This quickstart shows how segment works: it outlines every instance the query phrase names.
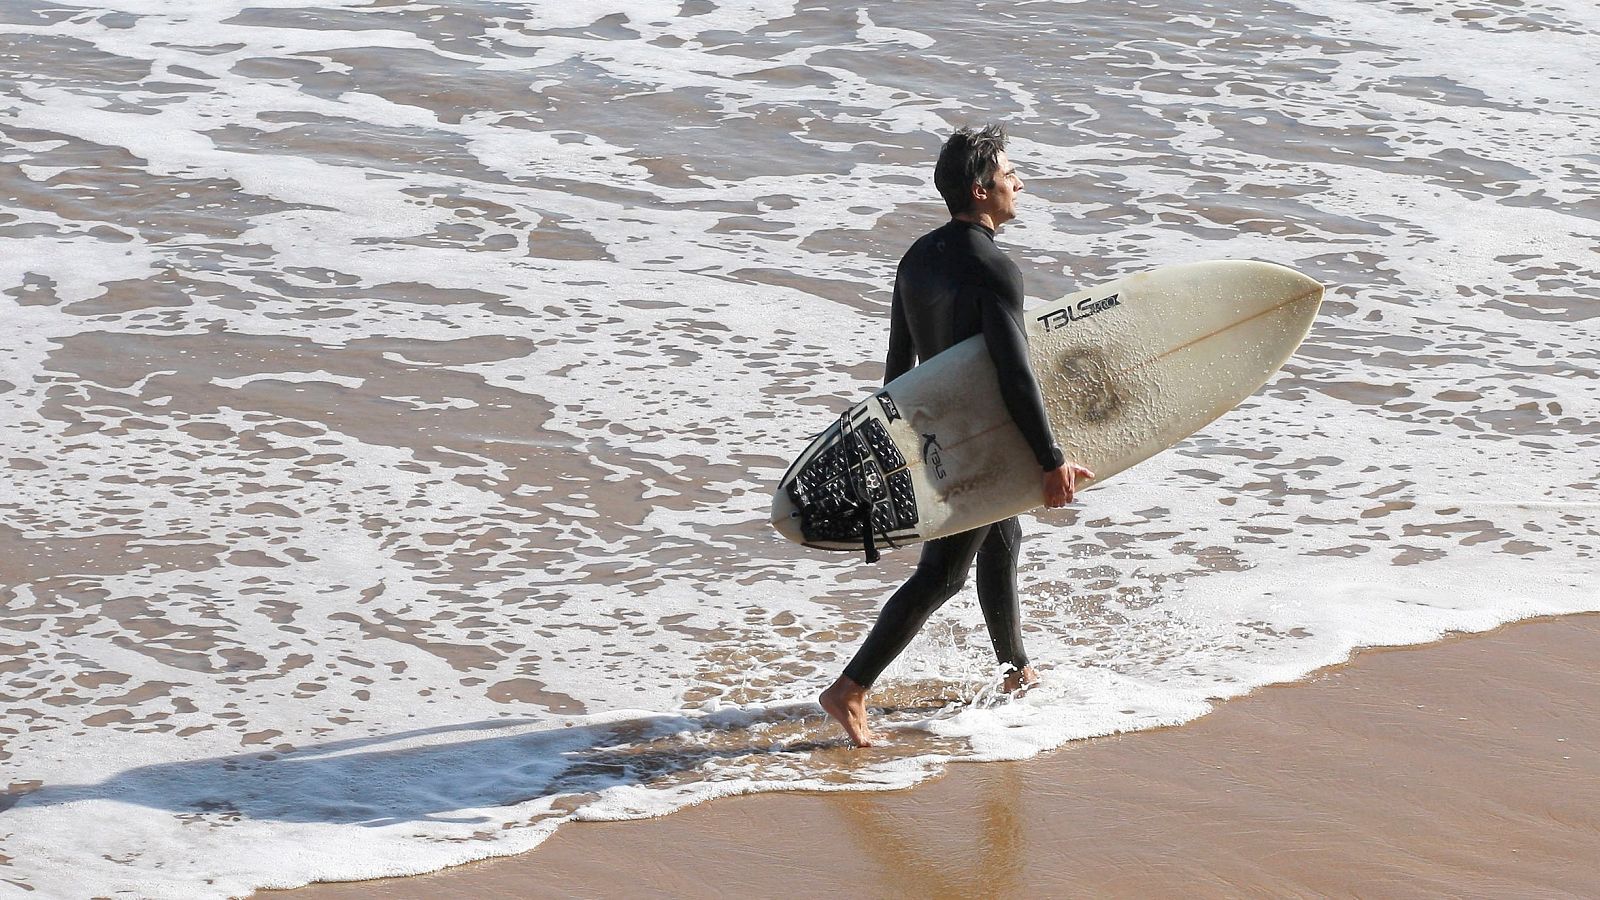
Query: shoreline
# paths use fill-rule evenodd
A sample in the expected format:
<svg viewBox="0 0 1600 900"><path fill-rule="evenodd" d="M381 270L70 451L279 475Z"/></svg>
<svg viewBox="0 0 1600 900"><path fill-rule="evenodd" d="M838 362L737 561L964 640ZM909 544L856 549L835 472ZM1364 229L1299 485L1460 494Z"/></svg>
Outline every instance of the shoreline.
<svg viewBox="0 0 1600 900"><path fill-rule="evenodd" d="M1291 683L1261 688L1187 724L1074 742L1025 762L953 763L942 776L903 792L761 793L725 798L651 820L568 824L535 850L418 876L307 886L284 900L323 898L783 894L805 883L807 893L881 896L998 895L1043 891L1117 896L1360 893L1545 895L1600 892L1600 746L1600 612L1519 621L1482 634L1453 634L1429 645L1358 650L1350 660Z"/></svg>

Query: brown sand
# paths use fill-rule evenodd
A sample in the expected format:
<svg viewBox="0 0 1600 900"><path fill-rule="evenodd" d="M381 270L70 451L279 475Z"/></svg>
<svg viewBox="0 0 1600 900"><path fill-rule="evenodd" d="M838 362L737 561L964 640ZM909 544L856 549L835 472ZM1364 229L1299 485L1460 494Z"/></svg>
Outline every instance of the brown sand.
<svg viewBox="0 0 1600 900"><path fill-rule="evenodd" d="M1600 896L1600 614L1533 621L1419 648L1367 651L1302 683L1263 689L1182 727L1079 742L1025 763L959 764L934 783L889 794L781 794L724 799L649 822L569 824L534 852L423 876L303 889L304 898L743 896L992 897L1023 896L1432 896L1515 897Z"/></svg>

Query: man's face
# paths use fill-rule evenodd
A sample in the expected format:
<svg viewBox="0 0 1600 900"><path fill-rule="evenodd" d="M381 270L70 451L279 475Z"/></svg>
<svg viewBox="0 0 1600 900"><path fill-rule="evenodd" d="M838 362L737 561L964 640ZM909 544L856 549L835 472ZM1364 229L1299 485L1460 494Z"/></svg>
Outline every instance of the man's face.
<svg viewBox="0 0 1600 900"><path fill-rule="evenodd" d="M987 213L997 226L1016 218L1016 195L1023 190L1023 183L1017 174L1007 155L1002 151L997 156L997 164L992 188L985 189L979 184L978 189L984 196L975 197L980 212Z"/></svg>

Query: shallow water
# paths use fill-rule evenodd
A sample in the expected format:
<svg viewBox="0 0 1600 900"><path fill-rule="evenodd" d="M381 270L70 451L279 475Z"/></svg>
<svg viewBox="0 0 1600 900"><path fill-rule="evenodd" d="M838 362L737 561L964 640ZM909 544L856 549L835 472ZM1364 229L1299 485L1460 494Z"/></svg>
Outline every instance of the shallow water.
<svg viewBox="0 0 1600 900"><path fill-rule="evenodd" d="M93 6L24 2L0 9L0 290L3 300L0 669L0 878L52 894L230 895L263 886L410 872L533 846L564 820L660 813L719 793L792 788L869 789L912 784L952 757L1020 757L1075 738L1184 721L1254 686L1298 677L1363 645L1416 642L1538 614L1599 609L1600 191L1595 8L1578 2L982 3L955 17L903 4L833 9L786 3L401 4L151 3ZM1021 575L1030 649L1048 681L1023 703L995 703L986 638L970 595L941 612L876 694L895 743L863 753L845 751L808 701L841 667L914 556L901 550L876 568L782 543L765 524L771 485L792 453L880 376L888 285L903 247L941 220L930 161L952 125L1004 119L1026 187L1021 218L1000 233L1038 300L1163 263L1241 256L1294 265L1330 286L1317 328L1283 373L1236 412L1062 512L1029 521Z"/></svg>

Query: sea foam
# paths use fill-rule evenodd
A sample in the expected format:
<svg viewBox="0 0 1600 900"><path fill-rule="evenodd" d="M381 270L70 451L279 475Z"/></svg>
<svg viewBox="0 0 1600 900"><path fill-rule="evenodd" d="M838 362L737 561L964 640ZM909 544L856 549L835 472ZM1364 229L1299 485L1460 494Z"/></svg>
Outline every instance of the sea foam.
<svg viewBox="0 0 1600 900"><path fill-rule="evenodd" d="M1227 10L1185 0L1148 9L1093 2L979 5L958 21L902 5L825 9L778 2L412 5L125 1L97 7L26 7L7 13L0 237L3 562L0 879L45 895L231 896L266 887L412 873L534 847L565 821L644 817L738 792L904 788L957 759L1021 759L1075 739L1187 722L1226 699L1342 661L1358 646L1414 644L1533 616L1598 610L1600 331L1596 289L1595 8L1583 2L1264 2ZM1059 511L1028 518L1020 574L1028 647L1045 683L1022 700L1005 702L970 591L944 608L873 694L888 745L851 752L812 702L848 659L916 552L895 550L877 567L784 544L765 524L771 487L793 453L880 378L889 284L903 248L943 219L930 164L950 127L1003 119L1023 180L1022 216L999 234L1038 300L1164 263L1233 256L1290 264L1329 285L1322 315L1303 349L1260 394L1189 440Z"/></svg>

